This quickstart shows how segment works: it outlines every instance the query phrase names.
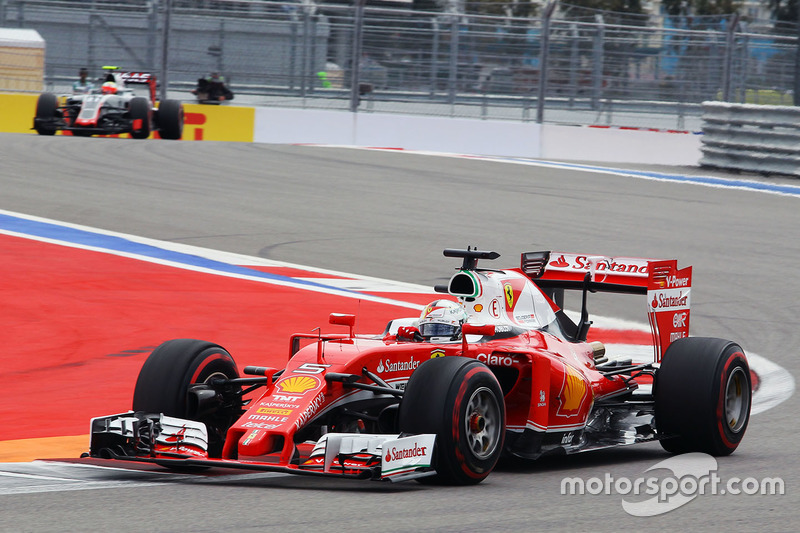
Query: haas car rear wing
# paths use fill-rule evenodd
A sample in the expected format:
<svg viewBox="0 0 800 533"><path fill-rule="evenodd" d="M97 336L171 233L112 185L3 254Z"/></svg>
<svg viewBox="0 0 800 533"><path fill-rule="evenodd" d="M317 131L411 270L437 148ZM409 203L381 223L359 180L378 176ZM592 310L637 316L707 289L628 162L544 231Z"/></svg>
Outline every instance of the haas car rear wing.
<svg viewBox="0 0 800 533"><path fill-rule="evenodd" d="M151 102L156 102L157 83L157 79L155 75L147 72L123 72L119 74L121 80L127 85L133 85L137 84L142 85L148 85L149 87L150 98Z"/></svg>
<svg viewBox="0 0 800 533"><path fill-rule="evenodd" d="M543 289L562 289L583 290L583 302L578 334L584 338L589 325L586 297L586 292L610 292L636 294L645 294L647 298L647 312L653 338L655 362L660 362L663 354L672 342L689 335L690 300L692 268L688 267L678 270L676 260L660 260L640 258L596 256L557 252L527 252L522 254L521 269L531 280Z"/></svg>

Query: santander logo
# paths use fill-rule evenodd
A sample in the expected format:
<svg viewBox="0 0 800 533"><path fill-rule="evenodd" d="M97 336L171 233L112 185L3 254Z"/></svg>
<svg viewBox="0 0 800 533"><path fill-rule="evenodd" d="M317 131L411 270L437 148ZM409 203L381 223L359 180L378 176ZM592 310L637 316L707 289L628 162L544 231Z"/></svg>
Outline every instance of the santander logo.
<svg viewBox="0 0 800 533"><path fill-rule="evenodd" d="M670 291L671 295L664 292L658 292L653 295L653 299L650 304L652 309L686 308L689 303L689 292L679 291L675 295L675 291Z"/></svg>
<svg viewBox="0 0 800 533"><path fill-rule="evenodd" d="M626 258L613 258L601 256L573 255L569 254L561 254L558 258L550 262L548 266L553 269L586 271L608 273L627 276L646 277L648 272L648 264L646 259Z"/></svg>
<svg viewBox="0 0 800 533"><path fill-rule="evenodd" d="M393 447L386 452L385 461L388 462L425 456L426 454L427 446L419 446L415 443L413 447L405 448L399 448Z"/></svg>

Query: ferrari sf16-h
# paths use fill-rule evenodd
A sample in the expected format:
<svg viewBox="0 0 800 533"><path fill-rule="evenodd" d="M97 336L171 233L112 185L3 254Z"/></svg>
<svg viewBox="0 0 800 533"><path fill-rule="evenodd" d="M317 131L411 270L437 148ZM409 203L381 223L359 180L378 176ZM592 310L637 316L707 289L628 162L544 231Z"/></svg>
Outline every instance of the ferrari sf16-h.
<svg viewBox="0 0 800 533"><path fill-rule="evenodd" d="M152 132L158 132L161 139L181 139L184 123L184 111L181 102L174 100L163 100L156 108L156 75L144 72L116 72L115 68L107 67L111 71L102 85L87 94L72 94L59 97L52 93L43 93L38 97L33 128L39 135L54 135L58 130L67 131L76 136L128 134L135 139L147 139ZM146 85L148 90L145 95L137 95L132 87L136 85Z"/></svg>
<svg viewBox="0 0 800 533"><path fill-rule="evenodd" d="M354 334L355 315L331 314L329 323L346 328L344 332L294 334L286 367L246 366L241 376L231 354L215 343L191 339L169 340L154 350L142 367L134 390L132 411L92 419L89 457L155 463L170 468L226 467L309 475L399 481L413 478L447 484L474 484L488 477L502 455L530 460L551 454L566 454L657 440L669 453L702 452L720 456L734 452L748 427L751 401L751 376L744 351L734 341L689 337L691 266L678 270L676 261L594 256L555 252L522 253L519 268L478 268L478 261L497 259L497 252L447 249L443 255L463 260L447 284L434 289L447 295L427 306L421 316L391 320L381 335ZM633 361L610 356L601 341L586 342L591 323L586 306L589 293L612 292L645 296L653 343L653 360ZM582 293L580 318L575 322L557 304L565 290Z"/></svg>

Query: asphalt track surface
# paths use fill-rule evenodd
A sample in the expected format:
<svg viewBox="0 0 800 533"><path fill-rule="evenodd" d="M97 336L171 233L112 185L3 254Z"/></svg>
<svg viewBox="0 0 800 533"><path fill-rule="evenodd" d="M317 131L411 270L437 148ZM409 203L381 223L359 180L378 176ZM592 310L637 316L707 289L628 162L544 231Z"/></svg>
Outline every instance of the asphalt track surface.
<svg viewBox="0 0 800 533"><path fill-rule="evenodd" d="M679 258L679 265L693 264L692 335L730 338L799 376L798 280L800 197L619 175L592 171L398 153L329 148L218 143L180 143L0 134L0 208L129 234L347 272L428 285L444 282L454 265L440 254L443 248L473 245L501 252L504 266L518 262L518 252L547 249L627 256ZM656 443L543 461L528 466L504 465L479 486L459 488L310 479L269 474L196 476L144 471L108 471L82 467L96 483L75 491L64 488L76 474L61 462L20 465L18 479L50 480L47 490L0 495L0 530L30 531L133 530L176 531L340 529L346 531L518 531L541 530L598 531L626 529L796 531L799 480L797 396L753 417L743 443L732 456L719 459L718 475L724 479L782 477L786 495L702 495L675 511L649 518L634 518L622 510L620 494L561 495L563 477L636 479L667 456ZM640 307L616 297L598 299L591 311L641 321ZM721 175L725 178L794 185L793 180ZM696 169L658 169L680 174L698 174Z"/></svg>

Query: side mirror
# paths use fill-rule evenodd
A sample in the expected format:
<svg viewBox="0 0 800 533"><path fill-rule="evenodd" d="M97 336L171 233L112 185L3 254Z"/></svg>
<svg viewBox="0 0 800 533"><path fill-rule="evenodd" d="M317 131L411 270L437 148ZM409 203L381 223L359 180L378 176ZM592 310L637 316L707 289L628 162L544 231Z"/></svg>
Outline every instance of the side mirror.
<svg viewBox="0 0 800 533"><path fill-rule="evenodd" d="M462 326L462 333L465 335L469 334L476 335L491 336L495 334L495 324L471 324L467 323Z"/></svg>
<svg viewBox="0 0 800 533"><path fill-rule="evenodd" d="M468 346L467 335L476 335L490 336L495 334L495 325L491 324L471 324L467 323L462 326L462 355L466 355Z"/></svg>
<svg viewBox="0 0 800 533"><path fill-rule="evenodd" d="M355 315L351 314L335 313L331 313L329 317L329 323L336 325L344 325L350 327L350 337L353 337L354 333Z"/></svg>

